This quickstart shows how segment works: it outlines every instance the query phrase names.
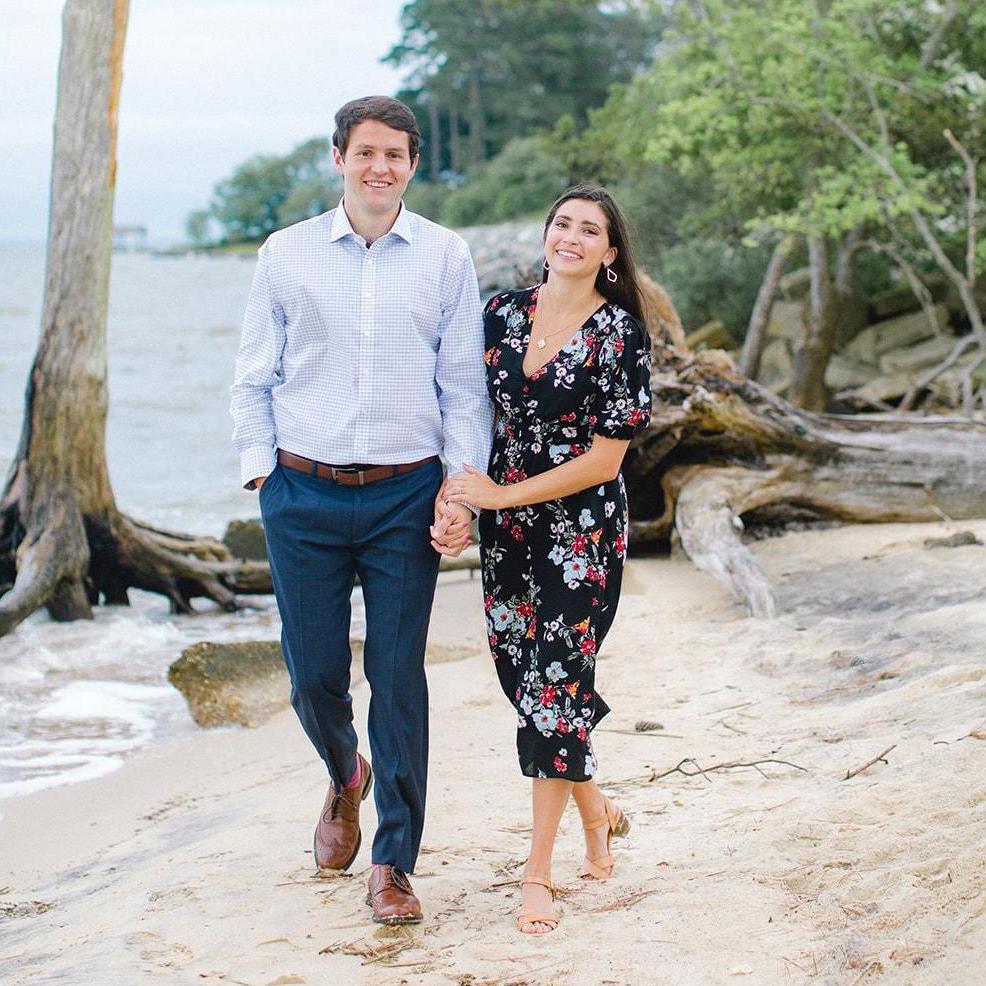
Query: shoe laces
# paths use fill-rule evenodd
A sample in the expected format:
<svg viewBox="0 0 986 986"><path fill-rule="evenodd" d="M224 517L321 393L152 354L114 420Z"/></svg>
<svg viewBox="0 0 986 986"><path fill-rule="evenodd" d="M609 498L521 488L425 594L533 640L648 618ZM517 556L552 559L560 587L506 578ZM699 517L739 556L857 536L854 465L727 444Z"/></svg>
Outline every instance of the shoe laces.
<svg viewBox="0 0 986 986"><path fill-rule="evenodd" d="M401 870L393 866L382 868L381 881L378 890L384 890L389 886L393 886L402 891L409 894L413 892L408 876Z"/></svg>
<svg viewBox="0 0 986 986"><path fill-rule="evenodd" d="M340 803L345 802L351 808L356 808L359 806L348 798L345 791L334 793L330 803L328 813L330 821L334 820L340 807Z"/></svg>

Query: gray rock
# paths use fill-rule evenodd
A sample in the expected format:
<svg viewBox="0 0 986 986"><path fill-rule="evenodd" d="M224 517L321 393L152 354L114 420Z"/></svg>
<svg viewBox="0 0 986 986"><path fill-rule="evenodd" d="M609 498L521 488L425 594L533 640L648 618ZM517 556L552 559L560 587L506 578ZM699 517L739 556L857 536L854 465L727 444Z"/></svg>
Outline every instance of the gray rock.
<svg viewBox="0 0 986 986"><path fill-rule="evenodd" d="M923 546L928 549L945 548L951 548L974 545L982 545L983 543L972 531L964 530L945 537L924 539Z"/></svg>
<svg viewBox="0 0 986 986"><path fill-rule="evenodd" d="M267 640L229 643L199 642L185 649L180 658L169 667L168 680L183 694L196 725L207 728L231 724L253 727L259 725L289 705L290 685L279 642ZM459 660L476 655L475 647L430 643L426 652L426 664L436 664ZM352 679L353 684L363 679L363 641L351 638L350 643L353 656Z"/></svg>
<svg viewBox="0 0 986 986"><path fill-rule="evenodd" d="M184 696L196 725L207 728L230 724L256 727L288 704L290 686L279 643L274 640L229 643L199 642L185 649L181 657L170 666L167 678Z"/></svg>
<svg viewBox="0 0 986 986"><path fill-rule="evenodd" d="M518 220L500 224L462 228L458 231L470 248L477 274L481 293L485 297L500 291L525 287L541 280L543 252L542 245L542 225L540 220Z"/></svg>
<svg viewBox="0 0 986 986"><path fill-rule="evenodd" d="M809 268L805 267L790 271L782 276L779 282L780 293L787 299L793 301L806 298L810 289L811 273Z"/></svg>
<svg viewBox="0 0 986 986"><path fill-rule="evenodd" d="M775 301L771 307L768 323L767 332L768 337L783 337L793 341L798 341L804 335L805 304L801 301Z"/></svg>
<svg viewBox="0 0 986 986"><path fill-rule="evenodd" d="M855 396L864 401L871 402L885 402L899 398L906 394L910 387L912 382L911 376L905 373L895 373L874 378L855 391Z"/></svg>
<svg viewBox="0 0 986 986"><path fill-rule="evenodd" d="M891 373L899 371L913 372L932 367L944 360L956 345L955 337L948 335L937 335L913 345L890 350L879 357L879 369L884 373Z"/></svg>
<svg viewBox="0 0 986 986"><path fill-rule="evenodd" d="M223 542L234 557L244 560L267 561L267 557L263 526L261 520L257 518L248 520L234 520L229 523L223 538Z"/></svg>
<svg viewBox="0 0 986 986"><path fill-rule="evenodd" d="M836 352L830 359L825 372L825 385L834 391L840 391L850 388L864 385L875 379L880 375L877 369L865 363L848 359Z"/></svg>
<svg viewBox="0 0 986 986"><path fill-rule="evenodd" d="M793 369L793 362L790 345L787 339L780 337L771 340L765 347L761 355L760 365L757 380L766 386L770 387L780 381L790 382Z"/></svg>
<svg viewBox="0 0 986 986"><path fill-rule="evenodd" d="M878 363L879 357L890 350L918 343L935 335L935 331L924 311L909 314L881 321L870 326L858 334L845 348L843 352L849 358L874 365ZM935 312L939 327L943 329L948 323L948 315L944 305L936 305Z"/></svg>
<svg viewBox="0 0 986 986"><path fill-rule="evenodd" d="M920 303L910 286L899 286L891 289L873 298L871 302L871 307L874 314L879 320L920 309Z"/></svg>

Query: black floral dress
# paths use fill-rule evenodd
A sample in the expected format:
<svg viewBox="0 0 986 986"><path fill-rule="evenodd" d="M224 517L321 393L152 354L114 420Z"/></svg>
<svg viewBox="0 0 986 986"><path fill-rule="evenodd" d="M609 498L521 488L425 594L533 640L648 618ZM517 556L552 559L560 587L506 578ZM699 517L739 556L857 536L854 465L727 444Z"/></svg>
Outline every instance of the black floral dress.
<svg viewBox="0 0 986 986"><path fill-rule="evenodd" d="M483 511L480 518L482 571L489 642L502 688L518 712L517 742L521 771L528 776L587 781L597 770L589 733L610 709L594 690L595 656L613 620L618 602L627 537L627 503L622 474L614 480L559 499L501 511ZM641 323L615 304L606 303L593 314L553 359L528 378L523 371L538 287L494 296L485 308L485 327L488 388L497 413L489 473L497 483L516 483L586 453L595 434L626 441L648 424L650 413L650 354L648 337Z"/></svg>

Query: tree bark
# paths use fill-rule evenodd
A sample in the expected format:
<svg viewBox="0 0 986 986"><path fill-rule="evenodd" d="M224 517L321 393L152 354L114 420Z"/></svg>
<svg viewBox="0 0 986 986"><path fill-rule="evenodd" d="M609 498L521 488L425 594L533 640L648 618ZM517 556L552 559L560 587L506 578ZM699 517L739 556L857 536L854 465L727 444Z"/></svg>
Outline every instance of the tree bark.
<svg viewBox="0 0 986 986"><path fill-rule="evenodd" d="M106 335L117 124L128 0L66 0L55 126L45 290L39 348L30 372L21 438L0 502L0 635L5 634L42 605L58 621L91 617L91 606L100 599L123 604L130 586L167 594L176 610L187 611L194 596L206 596L231 609L236 607L232 586L253 577L246 567L233 563L223 544L155 531L125 518L116 508L106 463L105 432L107 408Z"/></svg>
<svg viewBox="0 0 986 986"><path fill-rule="evenodd" d="M470 167L475 167L483 163L486 157L485 138L485 112L482 103L479 70L474 66L470 69L469 78L469 161Z"/></svg>
<svg viewBox="0 0 986 986"><path fill-rule="evenodd" d="M808 238L809 256L809 267L811 275L809 317L801 343L795 354L792 382L789 392L792 402L805 409L819 411L824 409L827 399L827 392L824 381L825 371L832 352L836 325L835 313L832 304L833 290L828 261L828 248L825 238L820 235L813 235Z"/></svg>
<svg viewBox="0 0 986 986"><path fill-rule="evenodd" d="M433 96L428 99L428 109L430 140L430 181L438 181L441 171L441 141L439 108Z"/></svg>
<svg viewBox="0 0 986 986"><path fill-rule="evenodd" d="M457 108L453 107L449 109L449 145L451 169L456 175L461 175L463 170L459 114Z"/></svg>
<svg viewBox="0 0 986 986"><path fill-rule="evenodd" d="M793 235L788 234L782 237L775 247L759 290L749 323L739 361L740 370L751 378L755 378L759 371L760 361L766 339L766 332L769 322L769 317L779 282L797 241Z"/></svg>
<svg viewBox="0 0 986 986"><path fill-rule="evenodd" d="M958 418L922 418L891 415L847 416L814 414L797 408L742 375L722 352L693 353L656 345L651 386L655 407L650 427L632 443L624 469L631 507L631 544L638 550L667 549L675 532L694 563L731 587L755 616L771 616L777 605L768 580L740 538L745 518L778 524L808 518L860 522L924 521L986 516L986 424Z"/></svg>

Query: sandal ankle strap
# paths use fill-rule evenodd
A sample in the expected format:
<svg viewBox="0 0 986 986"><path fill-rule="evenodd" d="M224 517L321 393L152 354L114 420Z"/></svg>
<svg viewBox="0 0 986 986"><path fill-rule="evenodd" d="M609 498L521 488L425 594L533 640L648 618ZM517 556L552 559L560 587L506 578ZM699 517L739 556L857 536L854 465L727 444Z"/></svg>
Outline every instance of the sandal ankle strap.
<svg viewBox="0 0 986 986"><path fill-rule="evenodd" d="M592 831L607 825L609 825L609 817L605 813L604 815L587 823L583 823L583 827L584 831Z"/></svg>

